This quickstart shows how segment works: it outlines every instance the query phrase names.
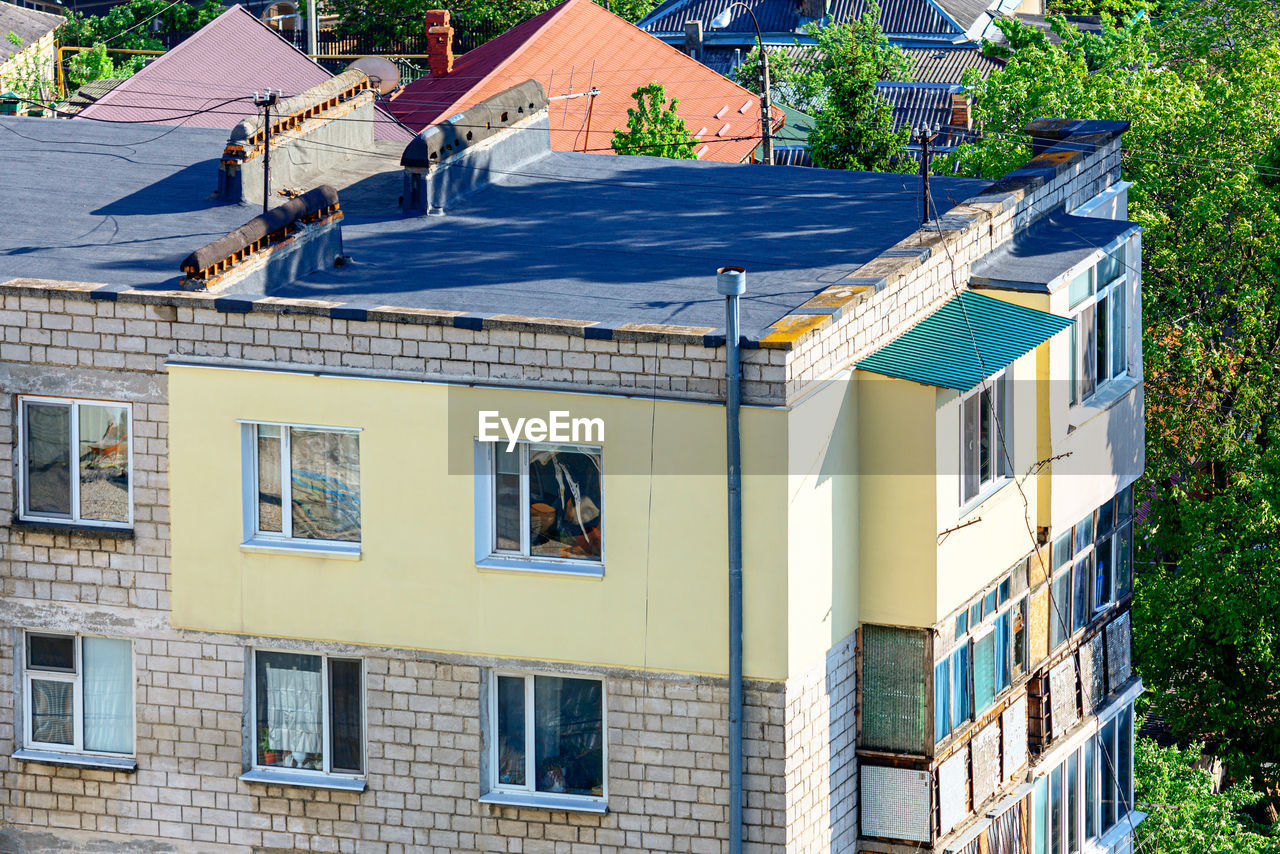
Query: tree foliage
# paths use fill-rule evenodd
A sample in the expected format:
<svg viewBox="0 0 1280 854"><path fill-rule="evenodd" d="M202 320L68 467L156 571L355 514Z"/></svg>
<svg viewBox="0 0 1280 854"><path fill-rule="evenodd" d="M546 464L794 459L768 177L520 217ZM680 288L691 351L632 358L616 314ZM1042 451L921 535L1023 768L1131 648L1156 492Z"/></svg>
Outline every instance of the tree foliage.
<svg viewBox="0 0 1280 854"><path fill-rule="evenodd" d="M889 42L879 25L879 7L872 1L859 19L842 24L808 25L807 32L817 41L812 63L803 63L780 51L769 53L771 97L815 116L809 142L814 164L824 168L891 171L915 169L914 162L904 156L910 129L894 130L891 105L877 92L876 81L910 79L910 62L901 48ZM760 56L754 47L735 72L735 80L757 94L761 89Z"/></svg>
<svg viewBox="0 0 1280 854"><path fill-rule="evenodd" d="M1271 786L1280 754L1280 584L1275 571L1280 534L1280 427L1274 402L1280 398L1280 217L1277 212L1276 116L1280 114L1280 28L1274 6L1252 0L1189 0L1176 16L1106 28L1100 36L1081 34L1061 18L1052 21L1061 44L1015 22L1000 22L1009 42L1007 66L976 85L974 115L986 138L957 152L951 162L962 174L995 177L1030 157L1030 140L1020 128L1039 116L1129 120L1121 164L1129 182L1129 217L1143 226L1143 352L1146 380L1146 476L1138 494L1149 515L1138 536L1134 631L1136 663L1152 693L1153 705L1181 738L1208 740L1238 778L1257 776Z"/></svg>
<svg viewBox="0 0 1280 854"><path fill-rule="evenodd" d="M100 43L119 49L146 50L162 50L164 46L154 33L188 33L196 31L225 11L221 4L213 0L206 0L199 6L182 3L170 6L168 0L129 0L100 15L86 15L70 9L65 10L66 21L58 31L59 42L65 46L93 46Z"/></svg>
<svg viewBox="0 0 1280 854"><path fill-rule="evenodd" d="M398 49L397 43L424 33L424 15L429 9L447 8L451 13L451 26L466 43L474 46L494 37L556 5L564 0L446 0L442 3L436 0L324 0L325 12L338 16L337 30L342 34L367 36L377 45L390 50ZM656 6L656 0L595 0L627 20L636 22Z"/></svg>
<svg viewBox="0 0 1280 854"><path fill-rule="evenodd" d="M627 130L615 129L611 144L615 153L622 155L644 155L665 157L675 159L694 159L694 146L697 142L676 112L678 100L673 98L664 107L665 93L662 84L652 83L641 87L632 94L637 106L628 110Z"/></svg>
<svg viewBox="0 0 1280 854"><path fill-rule="evenodd" d="M1187 749L1163 748L1150 739L1138 739L1135 754L1135 800L1137 808L1148 815L1139 826L1136 850L1185 854L1279 854L1280 839L1270 834L1267 828L1257 825L1243 810L1262 799L1262 794L1239 783L1215 795L1211 774L1195 765L1201 756L1201 746L1197 745Z"/></svg>
<svg viewBox="0 0 1280 854"><path fill-rule="evenodd" d="M117 63L100 41L89 50L68 54L64 69L65 84L68 92L73 92L88 82L103 79L125 78L130 76L141 68L145 61L144 56L116 54L121 59Z"/></svg>

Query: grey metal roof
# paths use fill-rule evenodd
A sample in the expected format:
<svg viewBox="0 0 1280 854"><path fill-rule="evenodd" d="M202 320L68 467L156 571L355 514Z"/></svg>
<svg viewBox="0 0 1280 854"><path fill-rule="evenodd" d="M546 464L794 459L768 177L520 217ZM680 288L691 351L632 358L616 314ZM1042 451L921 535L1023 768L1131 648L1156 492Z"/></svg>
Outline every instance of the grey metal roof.
<svg viewBox="0 0 1280 854"><path fill-rule="evenodd" d="M723 327L724 304L714 291L714 270L731 263L748 269L748 291L742 306L743 334L754 336L832 283L914 232L919 222L916 176L551 152L516 170L437 217L348 217L343 228L344 248L353 264L308 277L272 295L487 314L503 313L594 321L604 325L643 323ZM950 206L979 192L987 182L941 177L934 183L939 206Z"/></svg>
<svg viewBox="0 0 1280 854"><path fill-rule="evenodd" d="M22 7L6 2L0 2L0 62L4 62L15 53L60 26L66 20L61 16ZM11 31L22 40L22 47L17 48L2 37Z"/></svg>
<svg viewBox="0 0 1280 854"><path fill-rule="evenodd" d="M977 138L976 132L963 127L952 126L952 87L937 85L905 85L889 83L877 83L877 91L891 104L895 130L905 127L910 130L928 126L935 129L938 135L933 145L939 149L949 149Z"/></svg>
<svg viewBox="0 0 1280 854"><path fill-rule="evenodd" d="M885 0L880 5L880 24L886 34L955 35L963 33L928 0ZM705 27L718 14L737 0L668 0L639 22L641 27L654 34L683 34L686 22L702 21ZM748 0L762 33L777 34L797 33L805 22L801 17L797 0ZM861 16L867 8L867 0L832 0L828 14L831 21L842 23ZM732 33L742 35L745 42L754 40L755 28L750 15L740 9L733 12L727 26L716 34ZM968 0L975 3L983 0Z"/></svg>
<svg viewBox="0 0 1280 854"><path fill-rule="evenodd" d="M1133 222L1071 215L1060 208L1015 234L1014 238L975 263L971 270L971 281L974 285L1019 290L1046 292L1050 283L1074 266L1105 249L1114 248L1118 241L1139 230L1139 226Z"/></svg>
<svg viewBox="0 0 1280 854"><path fill-rule="evenodd" d="M90 121L0 117L0 141L8 166L4 204L0 205L0 281L25 277L136 286L177 286L180 260L192 250L228 233L260 211L237 205L216 205L207 200L216 186L218 162L227 138L224 130L113 124ZM49 176L58 176L59 185L75 188L74 192L51 193Z"/></svg>
<svg viewBox="0 0 1280 854"><path fill-rule="evenodd" d="M927 48L905 48L904 50L912 64L911 78L915 83L960 84L965 71L970 68L976 69L981 78L985 79L996 69L1003 67L1003 61L986 57L978 47L931 47Z"/></svg>
<svg viewBox="0 0 1280 854"><path fill-rule="evenodd" d="M994 5L988 0L933 0L951 19L958 23L966 31Z"/></svg>

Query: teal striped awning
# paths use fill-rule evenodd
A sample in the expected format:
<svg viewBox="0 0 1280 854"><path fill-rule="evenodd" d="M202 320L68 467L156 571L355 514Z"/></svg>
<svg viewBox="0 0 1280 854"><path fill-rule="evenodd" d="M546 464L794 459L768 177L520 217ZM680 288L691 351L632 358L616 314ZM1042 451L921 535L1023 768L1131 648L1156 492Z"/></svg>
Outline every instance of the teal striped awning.
<svg viewBox="0 0 1280 854"><path fill-rule="evenodd" d="M944 388L967 391L1072 324L1073 320L967 291L948 302L903 334L856 364L858 369Z"/></svg>

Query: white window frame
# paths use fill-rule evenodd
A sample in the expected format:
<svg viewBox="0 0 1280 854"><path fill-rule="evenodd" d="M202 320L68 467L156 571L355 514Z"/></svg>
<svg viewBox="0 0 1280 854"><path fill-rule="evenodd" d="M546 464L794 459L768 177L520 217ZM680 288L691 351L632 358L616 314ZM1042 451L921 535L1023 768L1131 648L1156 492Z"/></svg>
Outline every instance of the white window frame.
<svg viewBox="0 0 1280 854"><path fill-rule="evenodd" d="M1011 479L1010 462L1013 452L1012 423L1013 419L1011 378L1007 366L985 380L977 387L962 395L959 400L959 486L961 511L966 512L984 501ZM977 492L970 496L966 496L966 483L968 472L966 454L966 428L965 409L967 402L977 397L979 413L978 435L974 438L979 447ZM981 419L985 416L981 404L981 393L989 389L992 393L995 413L992 423L993 430L992 439L995 444L990 479L982 481L980 452Z"/></svg>
<svg viewBox="0 0 1280 854"><path fill-rule="evenodd" d="M56 631L28 630L23 632L23 641L20 652L23 692L22 728L24 748L49 752L120 759L125 758L136 758L137 740L137 661L136 650L132 639L97 635L85 635ZM87 750L83 746L83 721L84 711L82 639L86 637L128 642L130 646L130 696L133 704L131 740L131 749L126 753ZM73 745L35 741L34 736L34 693L31 684L33 679L37 681L68 682L73 685ZM32 669L29 665L28 638L33 637L73 638L74 674L63 671Z"/></svg>
<svg viewBox="0 0 1280 854"><path fill-rule="evenodd" d="M1104 250L1104 257L1093 264L1087 271L1090 280L1089 295L1078 303L1069 307L1073 321L1070 338L1071 382L1069 400L1072 407L1086 405L1111 383L1127 375L1129 367L1128 347L1129 339L1130 295L1128 291L1129 273L1130 240L1123 240ZM1094 307L1095 357L1097 350L1098 307L1106 299L1108 338L1104 349L1106 362L1105 380L1095 381L1094 390L1087 395L1082 394L1081 384L1083 361L1082 316L1090 307ZM1124 298L1124 365L1119 367L1113 364L1115 328L1113 323L1114 315L1112 306L1118 292ZM1107 283L1099 283L1098 278L1100 267L1110 255L1118 250L1123 255L1118 276Z"/></svg>
<svg viewBox="0 0 1280 854"><path fill-rule="evenodd" d="M488 778L485 782L490 792L526 799L531 804L544 803L553 808L558 805L578 803L602 808L607 805L609 794L609 746L608 687L605 679L593 675L539 670L521 670L495 669L490 671L488 714L485 736L488 742ZM567 679L579 679L599 682L601 687L602 795L596 796L542 792L536 791L536 744L535 721L536 716L534 683L537 676ZM524 680L525 694L525 786L498 783L499 758L497 730L498 722L498 677L519 678Z"/></svg>
<svg viewBox="0 0 1280 854"><path fill-rule="evenodd" d="M605 529L603 523L600 528L600 554L598 559L560 558L530 554L530 525L528 519L529 497L529 451L549 449L591 453L599 458L601 483L599 509L602 520L606 517L604 466L604 450L602 446L576 443L518 442L520 480L521 544L520 553L497 551L496 511L497 491L497 461L498 443L476 440L476 542L475 557L477 566L483 569L538 571L595 577L603 576L606 559Z"/></svg>
<svg viewBox="0 0 1280 854"><path fill-rule="evenodd" d="M364 535L363 502L363 478L361 485L361 539L356 541L329 540L293 537L291 506L292 479L290 475L290 429L324 432L362 434L362 428L318 425L260 420L241 420L242 440L242 494L244 529L244 546L267 550L301 551L356 556L360 556ZM280 428L281 488L281 532L263 531L259 530L258 507L259 470L257 432L259 426L272 426Z"/></svg>
<svg viewBox="0 0 1280 854"><path fill-rule="evenodd" d="M319 778L333 778L366 780L368 772L368 737L367 666L363 657L269 647L252 647L251 652L249 703L251 768L267 774L280 773L287 775L300 774ZM309 656L321 659L322 693L322 770L259 764L258 735L261 724L258 720L257 686L258 664L257 657L259 652ZM364 770L359 773L331 770L331 728L329 660L358 661L360 665L361 751L361 765Z"/></svg>
<svg viewBox="0 0 1280 854"><path fill-rule="evenodd" d="M18 439L17 446L18 468L18 491L17 500L18 518L23 521L51 524L128 530L134 526L133 486L134 482L134 457L133 453L134 423L131 402L89 398L71 398L36 395L18 395ZM78 409L82 405L125 408L128 428L127 452L128 458L128 518L125 522L85 519L80 517L79 424ZM70 456L70 501L71 513L67 516L26 512L27 490L27 467L26 463L27 425L26 410L29 403L64 405L71 407Z"/></svg>

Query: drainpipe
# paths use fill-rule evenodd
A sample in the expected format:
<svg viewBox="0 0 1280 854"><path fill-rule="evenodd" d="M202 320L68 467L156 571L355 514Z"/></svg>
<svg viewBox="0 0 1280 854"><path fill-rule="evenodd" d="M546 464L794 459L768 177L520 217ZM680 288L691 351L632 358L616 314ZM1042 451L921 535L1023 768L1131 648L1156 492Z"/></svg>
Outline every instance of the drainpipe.
<svg viewBox="0 0 1280 854"><path fill-rule="evenodd" d="M743 830L743 711L744 707L742 665L743 653L742 508L741 500L740 407L741 367L739 349L739 298L746 290L745 269L737 267L723 267L717 271L717 291L726 297L726 373L727 383L726 406L726 435L728 503L729 621L729 853L741 854Z"/></svg>

